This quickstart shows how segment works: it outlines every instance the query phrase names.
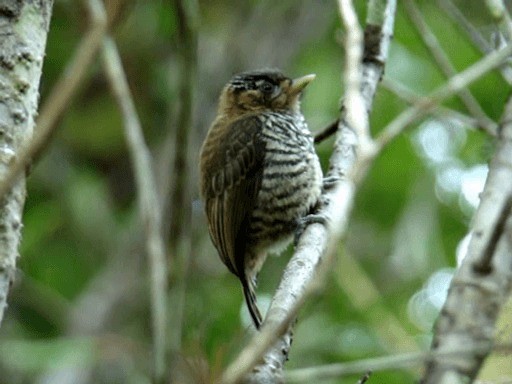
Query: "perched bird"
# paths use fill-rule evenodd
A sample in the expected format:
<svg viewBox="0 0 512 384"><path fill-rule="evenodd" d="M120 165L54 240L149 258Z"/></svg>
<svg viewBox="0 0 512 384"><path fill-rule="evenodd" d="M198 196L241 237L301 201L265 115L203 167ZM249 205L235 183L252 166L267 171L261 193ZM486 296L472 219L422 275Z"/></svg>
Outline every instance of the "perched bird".
<svg viewBox="0 0 512 384"><path fill-rule="evenodd" d="M277 252L286 246L300 227L301 222L318 202L321 194L323 176L310 131L300 110L300 98L303 90L316 76L309 75L294 79L289 78L277 70L262 70L242 73L234 76L221 91L217 115L207 134L200 153L201 192L205 206L211 238L224 264L240 279L249 311L256 327L260 328L262 317L256 303L255 287L257 275L269 252Z"/></svg>

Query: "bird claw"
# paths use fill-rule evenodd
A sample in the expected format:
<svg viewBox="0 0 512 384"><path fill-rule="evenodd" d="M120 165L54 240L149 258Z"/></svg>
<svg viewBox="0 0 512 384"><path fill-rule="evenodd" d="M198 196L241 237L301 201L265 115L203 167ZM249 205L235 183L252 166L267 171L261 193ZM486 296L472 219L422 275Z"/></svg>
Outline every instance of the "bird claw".
<svg viewBox="0 0 512 384"><path fill-rule="evenodd" d="M323 179L322 188L322 192L325 192L330 190L336 186L337 184L341 179L341 177L337 175L332 175L328 176Z"/></svg>
<svg viewBox="0 0 512 384"><path fill-rule="evenodd" d="M315 224L315 223L324 225L324 226L328 225L329 221L325 215L316 213L314 214L310 214L298 220L298 225L295 231L294 236L294 246L297 246L299 240L308 225Z"/></svg>

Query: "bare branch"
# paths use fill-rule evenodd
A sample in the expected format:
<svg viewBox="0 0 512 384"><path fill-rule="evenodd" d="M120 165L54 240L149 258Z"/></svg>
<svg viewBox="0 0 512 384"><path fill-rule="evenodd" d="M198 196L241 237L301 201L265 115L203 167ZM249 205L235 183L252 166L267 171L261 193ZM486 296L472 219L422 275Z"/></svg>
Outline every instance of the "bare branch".
<svg viewBox="0 0 512 384"><path fill-rule="evenodd" d="M473 43L482 53L486 54L490 53L493 49L488 42L477 29L474 24L470 22L453 2L452 0L438 0L438 3L441 9L447 13L466 33L470 38Z"/></svg>
<svg viewBox="0 0 512 384"><path fill-rule="evenodd" d="M497 67L505 61L512 53L512 44L510 44L499 51L493 52L462 72L454 76L446 83L433 92L419 103L404 111L388 125L376 139L379 152L396 137L401 133L413 122L418 118L429 112L440 103L447 98L455 94L456 92L472 83L486 73Z"/></svg>
<svg viewBox="0 0 512 384"><path fill-rule="evenodd" d="M358 374L369 370L373 372L380 371L401 369L413 366L417 366L434 357L438 358L463 357L476 353L482 352L488 350L488 344L481 344L470 347L454 348L450 350L418 352L392 355L347 362L293 370L286 373L287 382L292 383L296 383L305 382L310 383L315 381L335 378L338 379L347 375ZM509 352L512 348L512 344L500 344L493 347L493 351Z"/></svg>
<svg viewBox="0 0 512 384"><path fill-rule="evenodd" d="M480 32L463 14L451 0L438 0L439 5L466 33L470 38L473 43L482 53L487 54L494 50L490 43L486 41ZM512 69L508 64L504 64L499 67L500 72L502 76L508 84L512 84Z"/></svg>
<svg viewBox="0 0 512 384"><path fill-rule="evenodd" d="M175 254L180 242L185 238L189 238L190 233L185 233L190 231L191 203L190 194L189 143L192 132L192 102L195 86L195 79L197 63L197 43L196 20L197 6L196 1L171 0L177 16L177 42L179 53L179 67L180 71L178 95L178 112L175 124L175 142L173 178L173 188L171 192L171 217L169 233L169 243L173 254Z"/></svg>
<svg viewBox="0 0 512 384"><path fill-rule="evenodd" d="M412 105L426 102L426 98L419 95L404 85L390 79L385 76L384 77L381 83L382 87L388 90L404 101ZM474 118L453 109L451 109L441 105L432 110L431 114L444 118L453 119L460 122L469 128L478 129L478 121ZM493 122L492 130L497 132L497 124Z"/></svg>
<svg viewBox="0 0 512 384"><path fill-rule="evenodd" d="M318 144L322 142L330 137L336 133L339 124L339 120L335 120L326 127L319 132L315 134L314 139L314 144Z"/></svg>
<svg viewBox="0 0 512 384"><path fill-rule="evenodd" d="M197 64L197 25L198 5L196 1L172 0L177 17L177 42L179 57L178 107L177 116L174 122L174 149L173 168L171 172L173 184L170 193L171 212L169 230L169 245L176 269L173 277L176 281L171 322L172 331L170 341L170 348L174 353L180 350L183 333L185 298L188 266L192 247L192 210L191 187L192 174L190 164L192 164L190 150L194 138L193 123L193 105L196 86Z"/></svg>
<svg viewBox="0 0 512 384"><path fill-rule="evenodd" d="M491 14L496 20L498 24L503 26L503 30L505 31L506 35L506 39L508 42L512 41L512 22L511 17L507 10L507 9L503 0L486 0L486 4Z"/></svg>
<svg viewBox="0 0 512 384"><path fill-rule="evenodd" d="M449 78L455 75L456 71L445 52L442 48L437 38L425 21L413 0L406 0L404 4L408 13L425 45L429 50L445 77ZM478 102L468 88L462 88L457 93L460 98L471 115L475 117L482 129L486 130L491 136L496 136L496 125L485 113Z"/></svg>
<svg viewBox="0 0 512 384"><path fill-rule="evenodd" d="M470 232L471 238L467 254L452 280L446 301L436 325L432 347L433 351L443 351L458 348L472 348L476 345L487 345L484 349L465 356L454 356L450 358L433 357L428 365L424 378L426 383L463 382L474 379L483 361L492 349L495 324L500 309L507 300L512 284L512 239L510 235L512 231L512 185L510 181L512 177L512 96L507 104L499 137L499 145L490 165L488 177L481 197L481 201L473 219Z"/></svg>
<svg viewBox="0 0 512 384"><path fill-rule="evenodd" d="M367 319L368 325L373 330L375 335L384 349L390 352L400 351L407 352L418 351L420 348L420 344L406 328L395 312L386 305L382 293L375 283L356 259L349 251L343 251L342 257L338 257L336 269L344 273L335 273L335 278L338 286L344 291L346 296L350 302L350 305ZM350 275L350 279L345 277Z"/></svg>
<svg viewBox="0 0 512 384"><path fill-rule="evenodd" d="M23 157L23 143L30 142L34 129L34 117L37 113L40 81L47 36L53 3L51 0L32 3L28 1L4 2L0 4L1 33L0 42L0 179L0 264L0 324L7 306L7 296L14 277L22 227L22 214L26 196L25 175L13 170ZM26 163L22 163L18 171L23 171Z"/></svg>
<svg viewBox="0 0 512 384"><path fill-rule="evenodd" d="M46 146L50 138L58 120L75 95L79 86L84 79L91 64L94 59L107 28L106 16L101 1L97 0L88 0L87 5L91 21L90 28L78 46L72 59L50 94L43 107L36 124L37 130L33 137L24 142L14 162L10 165L9 170L0 183L0 197L5 195L16 178Z"/></svg>
<svg viewBox="0 0 512 384"><path fill-rule="evenodd" d="M165 353L166 349L166 334L167 318L166 314L167 292L167 269L165 249L162 236L162 223L161 212L151 158L150 152L145 143L141 126L116 46L111 37L107 36L103 42L103 57L104 65L112 90L123 116L125 137L127 142L136 181L139 212L145 234L146 251L149 259L153 332L154 354L154 375L158 381L163 381L166 369Z"/></svg>

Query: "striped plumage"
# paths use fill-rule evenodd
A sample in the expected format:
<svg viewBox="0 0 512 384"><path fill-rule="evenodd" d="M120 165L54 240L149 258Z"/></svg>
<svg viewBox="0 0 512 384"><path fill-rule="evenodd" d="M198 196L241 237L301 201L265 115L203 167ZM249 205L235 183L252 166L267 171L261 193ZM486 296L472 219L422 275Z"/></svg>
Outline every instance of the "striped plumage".
<svg viewBox="0 0 512 384"><path fill-rule="evenodd" d="M300 220L307 215L318 201L321 193L322 177L319 161L314 149L313 140L300 109L300 95L302 90L315 76L307 76L294 80L287 78L278 71L266 71L238 74L228 83L221 94L217 118L209 130L201 151L201 192L204 199L210 234L223 262L241 281L249 310L256 326L260 326L262 319L256 304L255 288L256 277L269 251L277 251L289 242L297 228Z"/></svg>
<svg viewBox="0 0 512 384"><path fill-rule="evenodd" d="M265 144L265 156L263 160L263 174L254 209L251 216L248 242L257 244L261 246L272 245L293 233L297 225L297 220L305 216L316 203L319 198L322 176L318 159L314 149L312 138L303 116L299 113L282 111L261 113L257 115L262 127L261 137Z"/></svg>

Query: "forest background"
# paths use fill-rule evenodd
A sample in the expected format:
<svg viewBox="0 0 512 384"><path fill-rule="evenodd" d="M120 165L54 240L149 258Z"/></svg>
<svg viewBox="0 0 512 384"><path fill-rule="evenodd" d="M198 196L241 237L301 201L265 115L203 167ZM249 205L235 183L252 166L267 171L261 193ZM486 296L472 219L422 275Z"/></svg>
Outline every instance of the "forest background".
<svg viewBox="0 0 512 384"><path fill-rule="evenodd" d="M198 192L197 152L215 113L218 94L233 73L261 67L277 67L294 77L314 72L317 77L304 94L302 108L312 132L317 132L338 118L344 89L342 79L345 34L336 1L254 1L238 2L226 1L106 1L108 18L153 162L158 194L166 206L162 206L168 271L166 348L171 352L174 377L217 377L246 344L249 323L238 281L225 269L210 241ZM145 256L144 231L137 203L137 184L123 128L123 119L99 54L87 68L83 82L56 124L49 144L34 162L28 181L18 268L0 331L0 383L149 383L154 362L154 328L151 298L153 273ZM433 327L456 267L466 252L468 227L477 207L497 141L490 134L503 115L510 90L510 77L497 70L480 77L462 93L451 97L431 113L413 123L378 155L358 189L347 232L339 246L337 261L324 280L325 286L300 310L287 370L429 349ZM370 117L371 131L376 134L421 96L425 96L502 44L499 26L482 1L403 1L398 2L394 32L383 80L378 89ZM40 89L42 107L92 25L84 2L55 1L49 31ZM258 297L262 307L267 306L293 249L289 248L281 258L269 258L259 279ZM511 356L501 354L490 358L479 375L489 383L512 379ZM420 377L420 361L410 367L376 372L370 380L381 383L412 382ZM326 170L332 149L333 138L316 147ZM363 25L367 9L365 1L353 2ZM510 340L511 328L504 325L498 333L500 340ZM435 38L434 48L426 46L426 28ZM453 73L443 65L435 52L445 54ZM499 323L510 324L511 309L505 310ZM363 372L349 376L346 382L356 382Z"/></svg>

